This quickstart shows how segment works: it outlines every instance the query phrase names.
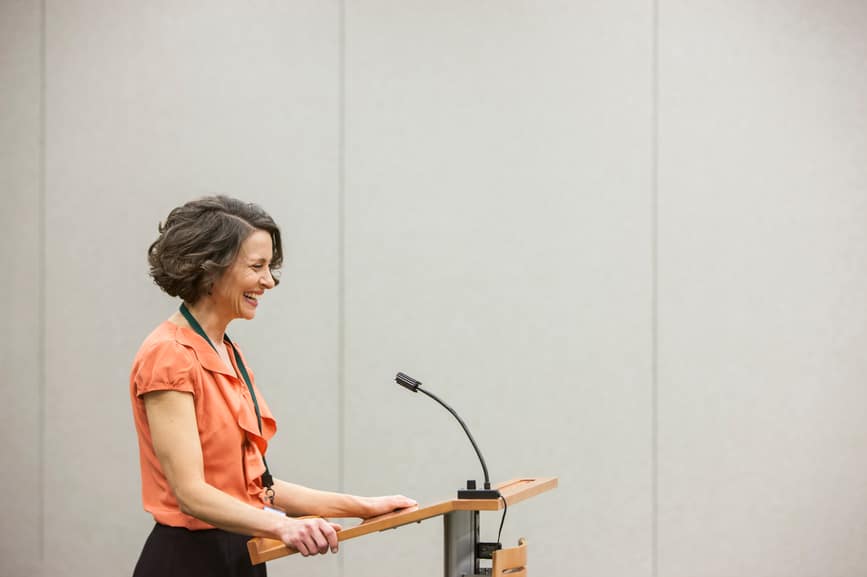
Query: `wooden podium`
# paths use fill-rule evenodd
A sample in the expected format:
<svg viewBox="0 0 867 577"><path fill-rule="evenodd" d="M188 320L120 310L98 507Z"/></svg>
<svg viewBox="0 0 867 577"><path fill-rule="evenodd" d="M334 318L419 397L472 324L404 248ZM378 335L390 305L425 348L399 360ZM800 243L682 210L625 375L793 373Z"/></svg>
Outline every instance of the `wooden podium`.
<svg viewBox="0 0 867 577"><path fill-rule="evenodd" d="M497 511L503 508L503 499L454 499L423 507L413 507L365 520L357 525L337 532L338 541L343 541L421 521L442 515L444 519L444 543L445 577L458 577L478 575L481 571L476 553L476 546L479 541L479 511ZM496 486L509 507L520 502L557 487L558 477L514 479ZM279 540L257 537L247 542L251 560L254 565L296 553Z"/></svg>

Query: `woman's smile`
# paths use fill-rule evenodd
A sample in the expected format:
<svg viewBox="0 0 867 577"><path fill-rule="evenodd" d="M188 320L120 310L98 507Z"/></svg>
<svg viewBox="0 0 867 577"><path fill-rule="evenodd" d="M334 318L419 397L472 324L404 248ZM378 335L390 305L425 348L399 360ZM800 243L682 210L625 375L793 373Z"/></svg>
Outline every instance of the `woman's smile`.
<svg viewBox="0 0 867 577"><path fill-rule="evenodd" d="M262 293L248 293L250 292L242 294L244 298L247 303L254 308L258 306L258 300Z"/></svg>

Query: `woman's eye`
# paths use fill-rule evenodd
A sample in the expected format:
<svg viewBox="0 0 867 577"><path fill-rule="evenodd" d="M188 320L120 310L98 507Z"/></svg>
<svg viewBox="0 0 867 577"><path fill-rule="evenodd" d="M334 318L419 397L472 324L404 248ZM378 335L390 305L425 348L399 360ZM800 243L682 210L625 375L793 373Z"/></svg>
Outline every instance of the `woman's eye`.
<svg viewBox="0 0 867 577"><path fill-rule="evenodd" d="M261 264L256 264L252 265L252 267L253 269L258 270L262 268L264 266Z"/></svg>

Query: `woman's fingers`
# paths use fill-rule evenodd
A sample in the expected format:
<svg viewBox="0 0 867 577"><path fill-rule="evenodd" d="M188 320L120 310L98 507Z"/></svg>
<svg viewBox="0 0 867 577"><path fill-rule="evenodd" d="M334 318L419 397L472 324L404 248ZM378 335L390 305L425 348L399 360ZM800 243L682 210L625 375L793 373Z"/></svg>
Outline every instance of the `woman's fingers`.
<svg viewBox="0 0 867 577"><path fill-rule="evenodd" d="M322 554L326 553L329 549L331 545L328 538L325 533L321 528L317 528L317 530L314 530L312 534L312 539L315 545L315 549L318 553ZM335 539L335 545L336 543L336 537Z"/></svg>
<svg viewBox="0 0 867 577"><path fill-rule="evenodd" d="M298 542L293 544L293 547L303 556L309 556L310 554L308 546L302 541L298 541Z"/></svg>
<svg viewBox="0 0 867 577"><path fill-rule="evenodd" d="M332 553L337 553L339 549L337 532L342 531L342 527L339 523L328 522L328 524L334 532L334 536L333 541L329 539L329 544Z"/></svg>
<svg viewBox="0 0 867 577"><path fill-rule="evenodd" d="M402 495L393 495L391 496L372 497L367 499L370 507L369 516L375 516L401 509L417 506L419 504L414 500Z"/></svg>
<svg viewBox="0 0 867 577"><path fill-rule="evenodd" d="M310 518L308 519L290 519L290 527L284 542L295 549L304 556L324 554L330 551L334 553L338 552L338 544L337 531L341 529L340 525L321 518Z"/></svg>
<svg viewBox="0 0 867 577"><path fill-rule="evenodd" d="M391 497L394 508L396 509L412 507L418 505L417 501L413 499L406 497L402 495L397 495Z"/></svg>

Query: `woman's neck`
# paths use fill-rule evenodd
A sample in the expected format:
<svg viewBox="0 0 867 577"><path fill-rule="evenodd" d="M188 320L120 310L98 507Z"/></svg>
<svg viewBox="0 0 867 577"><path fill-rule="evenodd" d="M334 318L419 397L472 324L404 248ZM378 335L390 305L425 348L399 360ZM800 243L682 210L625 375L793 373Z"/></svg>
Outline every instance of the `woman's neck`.
<svg viewBox="0 0 867 577"><path fill-rule="evenodd" d="M223 343L225 332L230 320L220 313L211 299L204 297L198 300L196 304L192 305L185 303L189 311L205 332L213 344L217 346Z"/></svg>

